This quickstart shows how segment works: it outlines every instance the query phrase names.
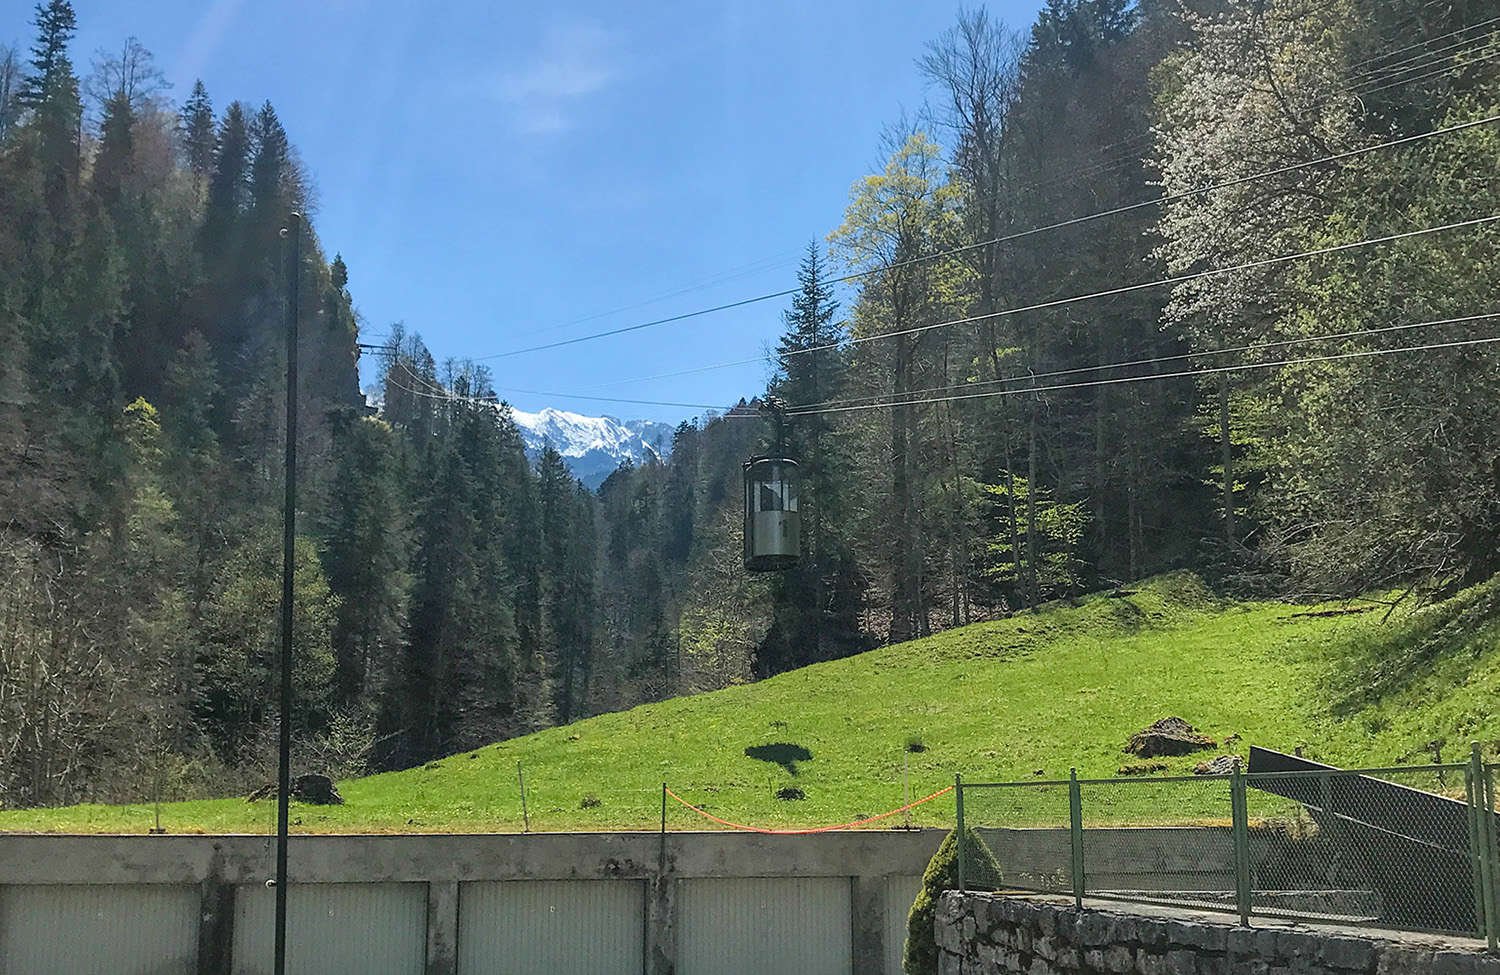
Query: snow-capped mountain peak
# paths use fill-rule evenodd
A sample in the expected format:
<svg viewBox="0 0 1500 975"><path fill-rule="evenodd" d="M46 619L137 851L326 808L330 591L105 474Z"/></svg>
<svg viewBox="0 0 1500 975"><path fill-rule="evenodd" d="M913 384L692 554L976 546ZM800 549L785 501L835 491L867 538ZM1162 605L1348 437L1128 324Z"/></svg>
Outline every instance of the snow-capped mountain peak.
<svg viewBox="0 0 1500 975"><path fill-rule="evenodd" d="M547 407L533 414L512 409L512 416L520 431L529 455L536 457L548 444L562 455L573 474L591 488L597 488L610 473L627 459L635 463L642 463L649 457L664 459L670 454L674 429L671 424L640 420L623 421L609 415L593 417Z"/></svg>

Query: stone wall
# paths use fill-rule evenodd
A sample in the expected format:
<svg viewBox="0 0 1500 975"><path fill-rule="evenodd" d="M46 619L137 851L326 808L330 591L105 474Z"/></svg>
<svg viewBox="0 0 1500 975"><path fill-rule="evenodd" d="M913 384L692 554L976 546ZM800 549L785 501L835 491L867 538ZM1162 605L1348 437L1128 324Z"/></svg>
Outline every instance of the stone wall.
<svg viewBox="0 0 1500 975"><path fill-rule="evenodd" d="M1075 908L1071 902L1052 898L948 892L938 906L936 925L940 975L1500 975L1500 959L1484 953L1482 943L1465 939L1442 939L1345 928L1314 928L1286 923L1239 927L1233 917L1146 907L1132 910Z"/></svg>

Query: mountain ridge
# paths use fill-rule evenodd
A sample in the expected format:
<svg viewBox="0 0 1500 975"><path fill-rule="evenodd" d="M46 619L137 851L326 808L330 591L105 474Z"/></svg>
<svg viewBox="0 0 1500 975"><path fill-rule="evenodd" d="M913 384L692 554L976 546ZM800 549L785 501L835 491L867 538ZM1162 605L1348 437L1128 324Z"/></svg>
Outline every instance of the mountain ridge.
<svg viewBox="0 0 1500 975"><path fill-rule="evenodd" d="M529 457L534 460L548 445L557 450L572 473L591 489L597 489L609 475L627 460L636 465L651 460L665 460L670 456L675 428L672 424L646 420L624 420L608 415L588 416L545 406L535 413L512 409L511 415L520 432Z"/></svg>

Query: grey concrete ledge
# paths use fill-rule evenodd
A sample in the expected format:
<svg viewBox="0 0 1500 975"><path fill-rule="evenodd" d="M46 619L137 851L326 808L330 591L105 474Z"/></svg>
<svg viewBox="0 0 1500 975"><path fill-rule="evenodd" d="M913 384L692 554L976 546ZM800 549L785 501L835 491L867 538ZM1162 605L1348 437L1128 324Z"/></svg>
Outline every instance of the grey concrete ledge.
<svg viewBox="0 0 1500 975"><path fill-rule="evenodd" d="M299 883L545 880L591 879L610 880L649 879L662 874L663 844L660 832L592 833L364 835L293 835L289 841L290 879ZM177 835L157 836L0 834L0 884L199 884L211 879L234 884L262 882L274 874L275 838L256 835ZM940 829L835 832L809 835L773 835L719 832L670 832L665 839L665 874L674 878L895 876L921 874L946 833Z"/></svg>

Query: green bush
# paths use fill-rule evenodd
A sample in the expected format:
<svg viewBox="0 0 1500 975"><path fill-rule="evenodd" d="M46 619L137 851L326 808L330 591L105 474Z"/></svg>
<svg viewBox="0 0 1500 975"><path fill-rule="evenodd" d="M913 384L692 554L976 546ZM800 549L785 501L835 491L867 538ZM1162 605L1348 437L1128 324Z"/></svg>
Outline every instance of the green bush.
<svg viewBox="0 0 1500 975"><path fill-rule="evenodd" d="M904 975L937 975L937 952L934 927L936 902L943 891L958 889L958 832L954 830L948 834L929 863L923 875L923 885L909 913L903 964ZM1001 870L993 854L972 829L965 829L965 889L992 890L1001 887Z"/></svg>

